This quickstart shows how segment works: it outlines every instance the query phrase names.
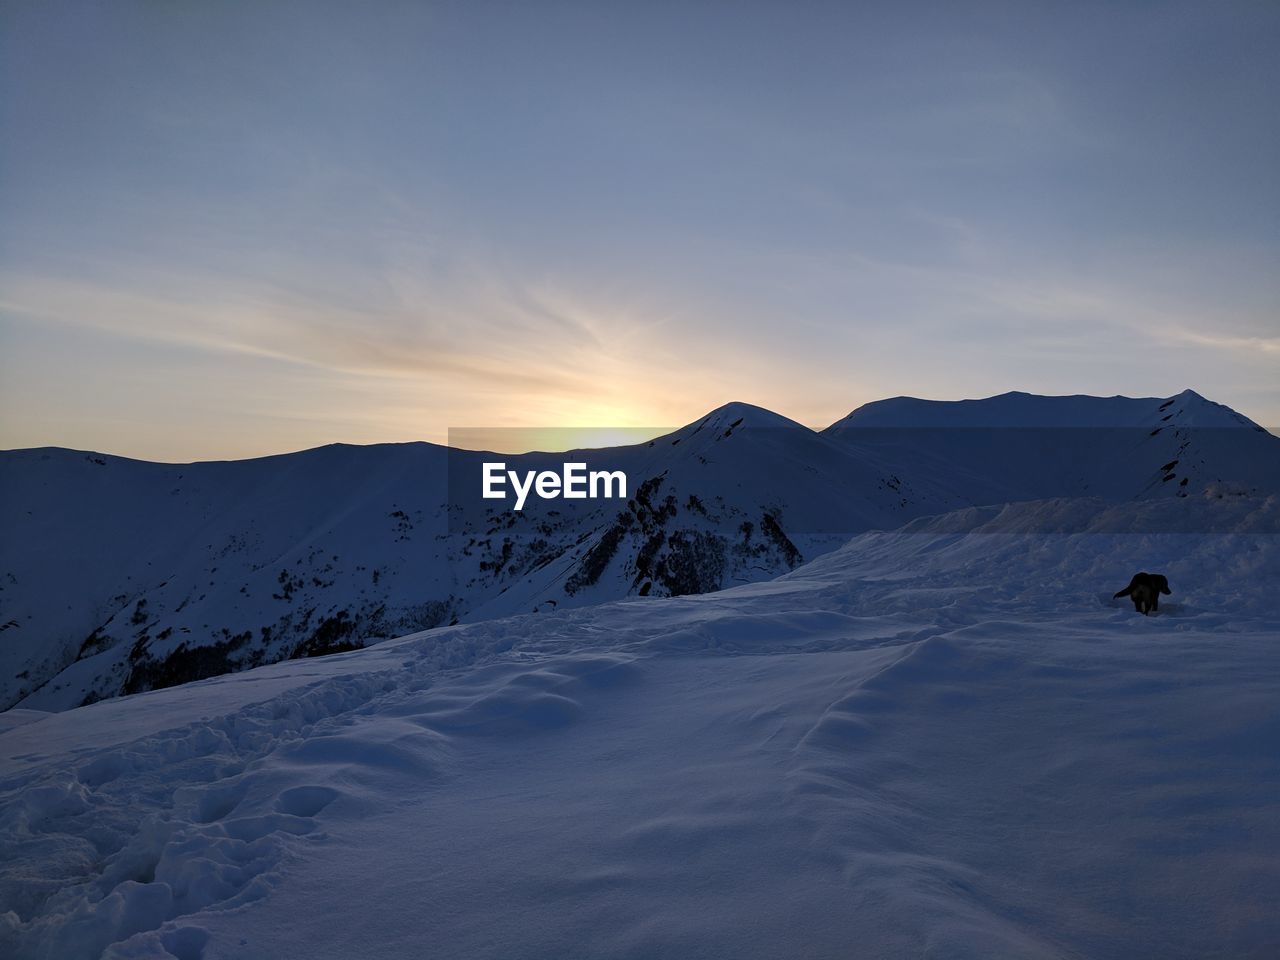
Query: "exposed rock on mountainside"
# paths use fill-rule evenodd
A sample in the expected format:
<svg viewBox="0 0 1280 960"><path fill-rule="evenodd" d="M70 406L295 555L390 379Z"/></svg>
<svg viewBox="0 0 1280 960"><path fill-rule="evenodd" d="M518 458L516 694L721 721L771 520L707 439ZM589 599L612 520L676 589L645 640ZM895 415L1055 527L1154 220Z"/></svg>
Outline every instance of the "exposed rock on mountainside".
<svg viewBox="0 0 1280 960"><path fill-rule="evenodd" d="M1244 418L1189 391L1169 399L1006 396L951 404L900 398L862 407L821 434L759 407L732 403L665 437L627 447L562 454L535 453L502 458L515 470L543 469L575 458L625 471L631 484L627 501L534 501L519 513L479 497L480 463L494 456L424 444L333 446L256 460L171 465L52 448L0 453L0 708L16 705L61 709L96 699L176 684L285 659L330 653L441 625L591 604L624 597L699 593L777 576L869 529L892 529L909 520L971 505L1061 496L1136 497L1224 495L1280 489L1280 442Z"/></svg>

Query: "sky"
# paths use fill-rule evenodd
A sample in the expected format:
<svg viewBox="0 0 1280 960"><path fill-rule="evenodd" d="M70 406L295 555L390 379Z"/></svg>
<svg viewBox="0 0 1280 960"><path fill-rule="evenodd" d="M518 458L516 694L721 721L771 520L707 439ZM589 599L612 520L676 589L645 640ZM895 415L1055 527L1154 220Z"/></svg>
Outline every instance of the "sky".
<svg viewBox="0 0 1280 960"><path fill-rule="evenodd" d="M168 461L255 456L335 442L444 441L452 428L675 428L730 400L755 403L819 428L871 400L900 395L954 400L1006 392L1167 396L1189 387L1272 427L1280 416L1280 4L1258 3L426 2L13 2L0 6L0 448L58 445Z"/></svg>

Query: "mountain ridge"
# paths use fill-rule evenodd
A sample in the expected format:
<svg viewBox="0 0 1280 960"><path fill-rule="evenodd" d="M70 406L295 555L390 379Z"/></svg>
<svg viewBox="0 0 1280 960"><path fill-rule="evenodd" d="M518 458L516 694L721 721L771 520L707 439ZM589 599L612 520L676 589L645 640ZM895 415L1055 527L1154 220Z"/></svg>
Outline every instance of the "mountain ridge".
<svg viewBox="0 0 1280 960"><path fill-rule="evenodd" d="M700 593L778 576L870 529L895 529L914 519L977 505L1073 496L1124 499L1280 490L1280 439L1248 430L1197 427L1197 413L1219 406L1187 394L1125 402L1143 407L1116 429L811 429L758 406L732 402L660 438L627 446L579 452L626 470L631 482L627 502L533 502L519 514L479 499L474 477L486 454L423 442L365 445L337 444L246 460L165 464L53 447L0 452L0 517L8 534L0 548L0 708L16 705L61 709L89 700L179 683L284 659L333 652L432 627L625 598ZM504 456L512 468L546 468L564 455L547 452ZM1036 404L1007 393L1002 403Z"/></svg>

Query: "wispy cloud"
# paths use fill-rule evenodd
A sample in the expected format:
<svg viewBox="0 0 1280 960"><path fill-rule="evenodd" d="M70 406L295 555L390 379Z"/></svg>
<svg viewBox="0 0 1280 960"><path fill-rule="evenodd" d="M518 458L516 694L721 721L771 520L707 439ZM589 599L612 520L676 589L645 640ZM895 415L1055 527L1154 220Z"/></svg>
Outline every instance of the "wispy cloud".
<svg viewBox="0 0 1280 960"><path fill-rule="evenodd" d="M268 450L330 440L442 439L449 426L676 426L729 399L753 401L819 427L882 395L977 396L1009 390L1154 394L1192 386L1264 422L1280 422L1274 216L1280 123L1259 105L1276 78L1273 11L1244 17L1194 3L1157 23L1140 11L938 6L926 17L888 5L820 4L802 14L758 4L729 19L708 5L625 5L604 19L569 8L514 5L496 20L471 5L406 5L375 19L336 5L324 17L276 5L222 5L196 15L141 7L91 15L48 4L25 7L6 37L7 99L0 232L0 443L62 442L176 456Z"/></svg>

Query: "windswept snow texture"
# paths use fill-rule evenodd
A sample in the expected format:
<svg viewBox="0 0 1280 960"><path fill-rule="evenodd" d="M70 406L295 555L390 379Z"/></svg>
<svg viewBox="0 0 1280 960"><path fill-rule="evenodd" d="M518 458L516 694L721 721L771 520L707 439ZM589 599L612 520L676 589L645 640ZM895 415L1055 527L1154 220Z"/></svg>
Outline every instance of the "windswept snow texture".
<svg viewBox="0 0 1280 960"><path fill-rule="evenodd" d="M102 698L165 687L283 660L341 651L427 628L594 604L630 596L679 596L771 579L838 547L852 535L970 506L1054 497L1197 498L1207 490L1251 493L1280 491L1280 441L1230 410L1187 391L1168 400L1014 395L951 404L900 398L866 406L820 434L761 408L732 403L654 442L610 450L500 458L515 470L546 469L577 458L627 472L631 485L627 501L533 501L521 514L480 498L479 463L493 456L423 444L330 447L249 461L172 465L55 449L0 452L0 708L65 709Z"/></svg>
<svg viewBox="0 0 1280 960"><path fill-rule="evenodd" d="M762 957L1274 958L1280 939L1280 624L1273 591L1280 580L1280 507L1274 498L1195 496L1112 507L1098 500L1062 500L978 509L861 537L780 579L693 597L645 598L429 631L353 652L285 663L55 714L9 711L0 738L0 956L26 958ZM1167 574L1174 591L1151 618L1110 597L1140 568ZM1222 533L1158 534L1151 530L1200 528Z"/></svg>

